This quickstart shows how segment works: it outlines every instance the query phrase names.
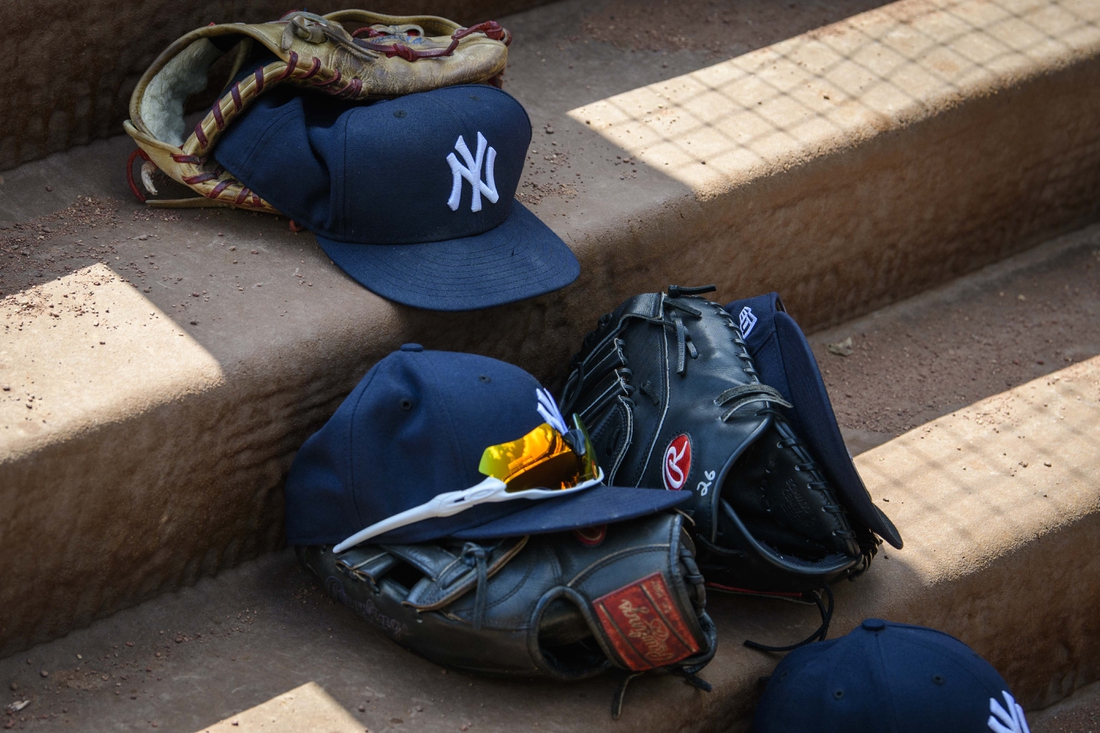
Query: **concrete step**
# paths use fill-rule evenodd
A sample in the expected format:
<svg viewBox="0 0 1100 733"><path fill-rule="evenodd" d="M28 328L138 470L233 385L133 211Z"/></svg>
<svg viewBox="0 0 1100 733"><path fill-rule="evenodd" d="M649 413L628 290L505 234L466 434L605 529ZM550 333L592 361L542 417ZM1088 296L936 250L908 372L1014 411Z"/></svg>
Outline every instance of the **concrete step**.
<svg viewBox="0 0 1100 733"><path fill-rule="evenodd" d="M1095 609L1100 600L1100 458L1092 426L1100 413L1100 225L1058 240L937 290L810 336L845 429L877 446L861 450L856 461L873 494L907 538L904 551L885 551L862 579L839 585L832 637L846 632L868 615L930 625L960 637L999 668L1033 718L1035 733L1084 733L1091 728L1065 727L1090 715L1089 691L1048 713L1034 713L1100 677L1100 630ZM30 702L3 721L18 730L35 731L287 731L586 731L606 729L616 678L609 676L576 684L499 680L449 672L400 649L343 606L328 599L284 549L93 623L56 640L0 660L0 703ZM744 638L777 643L806 636L816 624L816 613L790 604L712 594L708 605L721 634L718 655L703 675L716 689L707 695L672 677L642 677L632 682L624 715L614 726L621 731L747 731L761 676L769 674L777 658L739 645ZM847 358L831 354L827 345L852 337L855 350ZM928 410L929 420L910 414L916 408ZM1060 335L1046 344L1043 333Z"/></svg>
<svg viewBox="0 0 1100 733"><path fill-rule="evenodd" d="M530 302L480 313L440 314L397 307L367 293L330 265L309 234L294 235L276 218L224 211L153 212L129 201L119 170L131 144L123 138L100 141L5 173L1 188L6 230L0 231L0 381L0 554L11 559L0 587L0 655L14 652L281 545L281 481L298 446L330 413L371 364L405 340L512 360L552 383L596 316L631 294L677 283L717 282L724 298L778 289L796 318L809 329L839 322L1005 256L1097 214L1100 204L1100 4L1078 0L906 0L888 5L795 3L783 13L764 1L728 11L680 2L674 14L657 3L565 1L506 18L516 37L506 85L530 109L536 132L521 196L575 249L584 271L575 286Z"/></svg>
<svg viewBox="0 0 1100 733"><path fill-rule="evenodd" d="M1095 683L1082 689L1063 701L1032 716L1029 723L1032 733L1095 733L1100 730L1100 683Z"/></svg>

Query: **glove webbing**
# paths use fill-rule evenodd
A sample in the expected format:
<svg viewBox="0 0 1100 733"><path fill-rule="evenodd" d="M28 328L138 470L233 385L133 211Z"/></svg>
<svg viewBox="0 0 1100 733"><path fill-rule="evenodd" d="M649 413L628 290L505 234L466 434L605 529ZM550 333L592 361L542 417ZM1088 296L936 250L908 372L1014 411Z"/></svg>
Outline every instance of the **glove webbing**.
<svg viewBox="0 0 1100 733"><path fill-rule="evenodd" d="M773 407L769 406L759 411L758 415L771 415L776 418L773 423L781 437L780 444L785 448L791 451L800 460L795 469L810 474L811 480L807 482L807 486L823 493L829 491L829 485L812 456L808 452L805 445L791 429L784 416ZM844 506L837 504L826 504L822 509L834 515L846 515L847 511ZM851 538L856 538L856 533L851 530L836 530L836 533ZM786 407L791 407L790 403L780 402ZM867 558L866 565L871 561Z"/></svg>
<svg viewBox="0 0 1100 733"><path fill-rule="evenodd" d="M678 351L677 373L682 374L686 369L686 358L689 353L693 359L698 357L698 351L691 341L690 333L684 325L680 316L674 313L666 316L667 310L677 310L695 318L702 318L702 312L688 305L672 300L662 292L659 302L644 298L643 303L648 301L649 305L640 307L636 304L620 316L620 324L614 333L618 333L626 319L634 318L666 328L673 328L676 332ZM586 335L583 342L581 352L574 356L571 365L577 373L578 388L588 370L585 366L602 345L595 343L602 329L608 326L614 317L614 313L605 313L598 320L597 329Z"/></svg>

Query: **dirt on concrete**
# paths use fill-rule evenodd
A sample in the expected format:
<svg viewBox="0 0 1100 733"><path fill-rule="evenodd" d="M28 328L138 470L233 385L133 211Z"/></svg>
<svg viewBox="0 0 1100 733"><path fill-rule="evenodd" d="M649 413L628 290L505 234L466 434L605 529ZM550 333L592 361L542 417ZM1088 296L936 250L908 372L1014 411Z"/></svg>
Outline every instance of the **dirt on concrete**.
<svg viewBox="0 0 1100 733"><path fill-rule="evenodd" d="M23 291L56 276L60 272L66 273L95 262L113 265L118 241L116 233L121 221L118 202L112 199L87 196L79 196L67 207L59 211L22 222L0 224L0 298Z"/></svg>
<svg viewBox="0 0 1100 733"><path fill-rule="evenodd" d="M417 725L458 729L485 714L481 706L503 711L518 693L539 697L553 693L544 687L505 685L465 675L449 674L379 638L356 617L337 608L284 551L103 620L66 637L0 661L0 727L17 730L147 730L198 731L304 683L317 681L368 730L411 730ZM810 338L844 427L885 441L930 414L940 414L1100 353L1100 225L1063 238L970 277ZM1088 733L1096 730L1096 685L1056 707L1032 714L1035 733ZM602 679L569 689L574 702L562 702L563 720L610 696L615 680ZM724 636L735 638L746 618L732 598L714 599ZM540 730L528 712L516 711L512 728ZM832 354L827 347L852 338L851 355ZM659 694L677 692L665 684ZM407 698L409 689L424 692Z"/></svg>
<svg viewBox="0 0 1100 733"><path fill-rule="evenodd" d="M584 16L583 29L588 38L632 51L669 52L689 50L704 51L713 58L730 58L774 43L785 38L819 28L884 4L881 0L801 0L782 2L770 0L750 0L734 3L711 0L612 0Z"/></svg>
<svg viewBox="0 0 1100 733"><path fill-rule="evenodd" d="M1032 733L1100 733L1100 683L1094 683L1076 693L1062 702L1049 708L1029 715L1029 726Z"/></svg>
<svg viewBox="0 0 1100 733"><path fill-rule="evenodd" d="M840 423L854 452L859 452L966 405L1100 354L1100 228L1094 227L1066 237L931 292L809 337Z"/></svg>

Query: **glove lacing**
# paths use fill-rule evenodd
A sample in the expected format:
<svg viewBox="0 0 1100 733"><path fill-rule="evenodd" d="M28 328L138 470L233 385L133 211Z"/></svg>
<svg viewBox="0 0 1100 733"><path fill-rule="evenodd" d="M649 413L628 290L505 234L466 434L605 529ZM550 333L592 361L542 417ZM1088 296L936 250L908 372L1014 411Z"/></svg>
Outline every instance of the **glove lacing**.
<svg viewBox="0 0 1100 733"><path fill-rule="evenodd" d="M666 329L671 328L675 331L677 342L677 374L685 374L688 355L692 359L698 358L699 352L692 342L690 332L686 327L680 315L676 313L671 313L668 319L655 317L637 315L633 316L640 320L660 326ZM701 311L685 304L676 302L663 295L663 309L677 310L697 319L703 317Z"/></svg>
<svg viewBox="0 0 1100 733"><path fill-rule="evenodd" d="M809 473L810 479L807 483L808 487L826 496L829 489L829 483L799 437L793 433L784 419L774 421L776 428L780 435L779 446L792 452L798 459L795 471ZM837 516L843 516L847 514L846 508L838 504L830 503L823 505L822 510ZM854 530L834 530L833 535L849 539L858 539ZM768 407L759 411L757 415L770 415L782 418L786 418L773 407ZM861 573L869 565L870 559L864 551L864 567L857 572Z"/></svg>
<svg viewBox="0 0 1100 733"><path fill-rule="evenodd" d="M747 405L760 402L775 404L788 408L794 407L791 403L785 400L779 391L758 381L724 390L714 401L717 406L724 407L733 401L733 405L720 418L722 422L727 422L737 412ZM756 412L757 417L767 413L776 414L774 408L767 407Z"/></svg>
<svg viewBox="0 0 1100 733"><path fill-rule="evenodd" d="M483 547L475 543L467 542L463 547L461 557L463 563L469 567L476 567L477 577L474 608L473 624L474 630L481 630L487 603L487 593L485 589L487 585L487 567L488 551Z"/></svg>
<svg viewBox="0 0 1100 733"><path fill-rule="evenodd" d="M756 411L755 415L759 417L772 416L774 425L780 434L779 447L791 451L797 458L796 471L810 473L808 487L826 496L830 486L803 443L790 429L785 416L777 409L777 405L789 409L793 407L777 390L760 382L740 329L726 310L716 303L710 303L733 333L733 340L738 347L738 356L743 362L742 368L755 381L724 391L715 401L716 406L724 406L732 402L732 407L719 418L724 422L728 421L737 411L750 404L764 402L764 407ZM848 514L844 507L834 503L823 505L823 510L837 516ZM834 535L851 539L857 538L853 530L835 530ZM871 560L865 551L863 566L853 577L864 571Z"/></svg>
<svg viewBox="0 0 1100 733"><path fill-rule="evenodd" d="M635 672L627 675L620 684L613 696L611 713L612 719L617 720L621 715L624 704L627 687L632 680L647 673L645 672ZM685 668L673 668L669 670L670 674L681 677L689 684L704 692L710 692L714 689L711 684Z"/></svg>
<svg viewBox="0 0 1100 733"><path fill-rule="evenodd" d="M828 632L835 605L834 595L830 587L826 585L819 590L814 590L806 593L799 599L801 602L812 601L817 607L821 615L822 623L810 636L803 640L794 644L783 646L771 646L758 643L747 639L743 641L743 646L760 651L771 652L787 652L817 641L824 641ZM827 598L822 600L822 590Z"/></svg>

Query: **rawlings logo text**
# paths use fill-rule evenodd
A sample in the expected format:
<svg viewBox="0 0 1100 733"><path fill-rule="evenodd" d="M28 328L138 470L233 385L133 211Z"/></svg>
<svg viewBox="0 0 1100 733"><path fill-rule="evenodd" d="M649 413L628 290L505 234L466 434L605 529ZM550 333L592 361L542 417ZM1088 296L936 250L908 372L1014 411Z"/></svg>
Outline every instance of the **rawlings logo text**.
<svg viewBox="0 0 1100 733"><path fill-rule="evenodd" d="M357 600L348 596L340 579L329 575L325 583L326 591L334 598L350 608L356 613L395 639L399 639L410 634L407 625L378 611L372 600Z"/></svg>
<svg viewBox="0 0 1100 733"><path fill-rule="evenodd" d="M670 659L673 655L667 644L670 634L670 630L659 618L645 619L641 617L651 615L651 609L645 606L635 607L630 599L623 599L618 608L627 622L631 630L627 635L631 638L640 639L647 649L643 654L647 660L658 664Z"/></svg>
<svg viewBox="0 0 1100 733"><path fill-rule="evenodd" d="M598 598L594 604L605 641L613 648L622 664L633 671L643 671L676 663L699 651L700 647L676 602L670 594L663 575L658 571L638 581Z"/></svg>

